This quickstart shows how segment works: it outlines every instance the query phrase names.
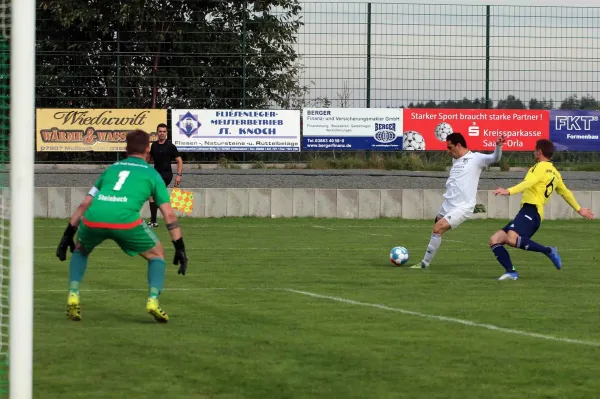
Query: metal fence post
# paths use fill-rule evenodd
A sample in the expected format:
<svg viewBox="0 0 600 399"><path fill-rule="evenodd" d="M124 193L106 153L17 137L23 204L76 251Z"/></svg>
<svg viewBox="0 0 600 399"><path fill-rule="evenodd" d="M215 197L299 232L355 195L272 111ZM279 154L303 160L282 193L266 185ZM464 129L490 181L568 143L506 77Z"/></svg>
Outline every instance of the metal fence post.
<svg viewBox="0 0 600 399"><path fill-rule="evenodd" d="M485 107L486 109L490 107L490 18L490 7L488 4L486 7L486 55L485 88Z"/></svg>
<svg viewBox="0 0 600 399"><path fill-rule="evenodd" d="M120 33L118 29L116 33L117 44L117 48L116 71L116 106L118 110L120 107L120 89L121 81L120 83L121 76L120 72L121 64L121 60L120 37ZM120 154L118 151L116 155L116 160L119 161L120 159Z"/></svg>
<svg viewBox="0 0 600 399"><path fill-rule="evenodd" d="M247 21L246 16L247 4L247 0L244 0L243 5L242 15L243 19L242 24L242 81L242 108L245 109L246 107L246 78L247 80L246 71L247 44Z"/></svg>
<svg viewBox="0 0 600 399"><path fill-rule="evenodd" d="M242 109L246 109L247 106L246 101L246 84L247 74L246 70L247 56L247 20L246 16L247 6L247 0L244 0L243 5L242 15L243 19L242 26L242 85ZM242 162L246 163L246 154L244 151L242 154Z"/></svg>
<svg viewBox="0 0 600 399"><path fill-rule="evenodd" d="M116 104L117 108L120 108L120 74L121 60L120 39L120 34L118 30L116 33L117 45L117 49L116 70Z"/></svg>
<svg viewBox="0 0 600 399"><path fill-rule="evenodd" d="M367 5L367 70L366 74L367 78L366 85L366 107L369 108L371 107L371 33L372 11L372 3L368 2Z"/></svg>
<svg viewBox="0 0 600 399"><path fill-rule="evenodd" d="M371 40L372 8L372 3L368 2L367 5L367 65L366 100L366 107L369 108L371 107ZM371 152L368 149L366 152L366 160L369 161Z"/></svg>

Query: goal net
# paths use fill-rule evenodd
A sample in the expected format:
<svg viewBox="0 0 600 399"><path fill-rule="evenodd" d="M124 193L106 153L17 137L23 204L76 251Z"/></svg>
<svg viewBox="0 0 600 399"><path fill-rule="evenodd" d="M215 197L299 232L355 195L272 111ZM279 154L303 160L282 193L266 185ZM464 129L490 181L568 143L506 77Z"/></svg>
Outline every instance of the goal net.
<svg viewBox="0 0 600 399"><path fill-rule="evenodd" d="M34 242L33 238L34 214L35 95L35 16L36 0L0 0L0 398L32 399L33 331L33 262Z"/></svg>

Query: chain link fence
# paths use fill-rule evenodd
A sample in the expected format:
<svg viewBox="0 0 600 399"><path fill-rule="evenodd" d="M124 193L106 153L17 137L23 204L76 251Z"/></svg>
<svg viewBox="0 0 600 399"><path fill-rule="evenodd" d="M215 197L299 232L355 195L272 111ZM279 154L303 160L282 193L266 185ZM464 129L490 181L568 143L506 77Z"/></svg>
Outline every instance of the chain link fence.
<svg viewBox="0 0 600 399"><path fill-rule="evenodd" d="M393 107L545 109L599 109L600 8L402 4L282 1L279 7L269 6L270 1L196 2L183 0L175 4L148 3L143 10L95 9L93 4L71 11L58 8L55 1L42 1L38 14L37 107L112 108L301 108L307 106L342 107ZM186 162L250 161L263 162L289 162L306 160L316 154L187 153ZM119 153L37 153L37 162L113 162ZM572 161L593 163L598 160L596 154L579 154ZM336 156L329 152L319 156Z"/></svg>

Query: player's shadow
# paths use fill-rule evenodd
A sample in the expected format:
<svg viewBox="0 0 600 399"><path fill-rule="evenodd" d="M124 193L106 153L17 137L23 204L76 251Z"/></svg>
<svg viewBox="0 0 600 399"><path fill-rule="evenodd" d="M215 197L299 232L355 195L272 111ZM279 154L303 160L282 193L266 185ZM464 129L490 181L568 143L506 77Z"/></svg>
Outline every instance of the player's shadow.
<svg viewBox="0 0 600 399"><path fill-rule="evenodd" d="M379 269L389 269L393 271L401 271L407 269L411 266L418 262L419 261L413 261L409 260L409 261L402 265L396 265L392 263L389 259L386 263L386 261L371 262L371 267L375 267Z"/></svg>
<svg viewBox="0 0 600 399"><path fill-rule="evenodd" d="M131 315L123 314L119 316L121 316L121 320L124 322L128 322L134 324L169 324L167 323L160 323L155 320L150 314L146 314L146 316L141 315L137 315L129 314ZM173 321L172 320L172 317L171 316L169 322Z"/></svg>
<svg viewBox="0 0 600 399"><path fill-rule="evenodd" d="M149 314L142 309L141 311L131 313L123 312L116 311L110 314L110 319L117 322L131 324L138 324L142 325L155 324L170 324L168 323L159 323ZM171 315L169 321L170 323L172 319ZM108 321L109 317L104 317Z"/></svg>
<svg viewBox="0 0 600 399"><path fill-rule="evenodd" d="M115 322L129 324L138 324L142 325L149 324L164 324L162 323L158 323L151 315L146 313L143 311L136 313L132 313L120 312L108 309L99 309L97 308L92 310L90 309L84 310L83 314L82 321L73 322L64 317L64 312L55 311L55 318L62 319L69 323L76 324L81 324L82 326L91 325L99 322L104 323L110 323ZM170 315L170 322L172 318Z"/></svg>

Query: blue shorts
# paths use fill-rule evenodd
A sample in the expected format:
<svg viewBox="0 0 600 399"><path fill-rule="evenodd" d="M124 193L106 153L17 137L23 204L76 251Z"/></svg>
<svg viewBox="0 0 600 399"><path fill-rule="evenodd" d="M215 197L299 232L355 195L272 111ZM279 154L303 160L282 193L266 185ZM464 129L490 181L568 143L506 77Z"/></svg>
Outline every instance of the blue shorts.
<svg viewBox="0 0 600 399"><path fill-rule="evenodd" d="M520 237L531 238L536 233L540 226L541 222L541 218L535 205L525 203L513 220L506 225L502 230L505 232L512 230L516 232Z"/></svg>

